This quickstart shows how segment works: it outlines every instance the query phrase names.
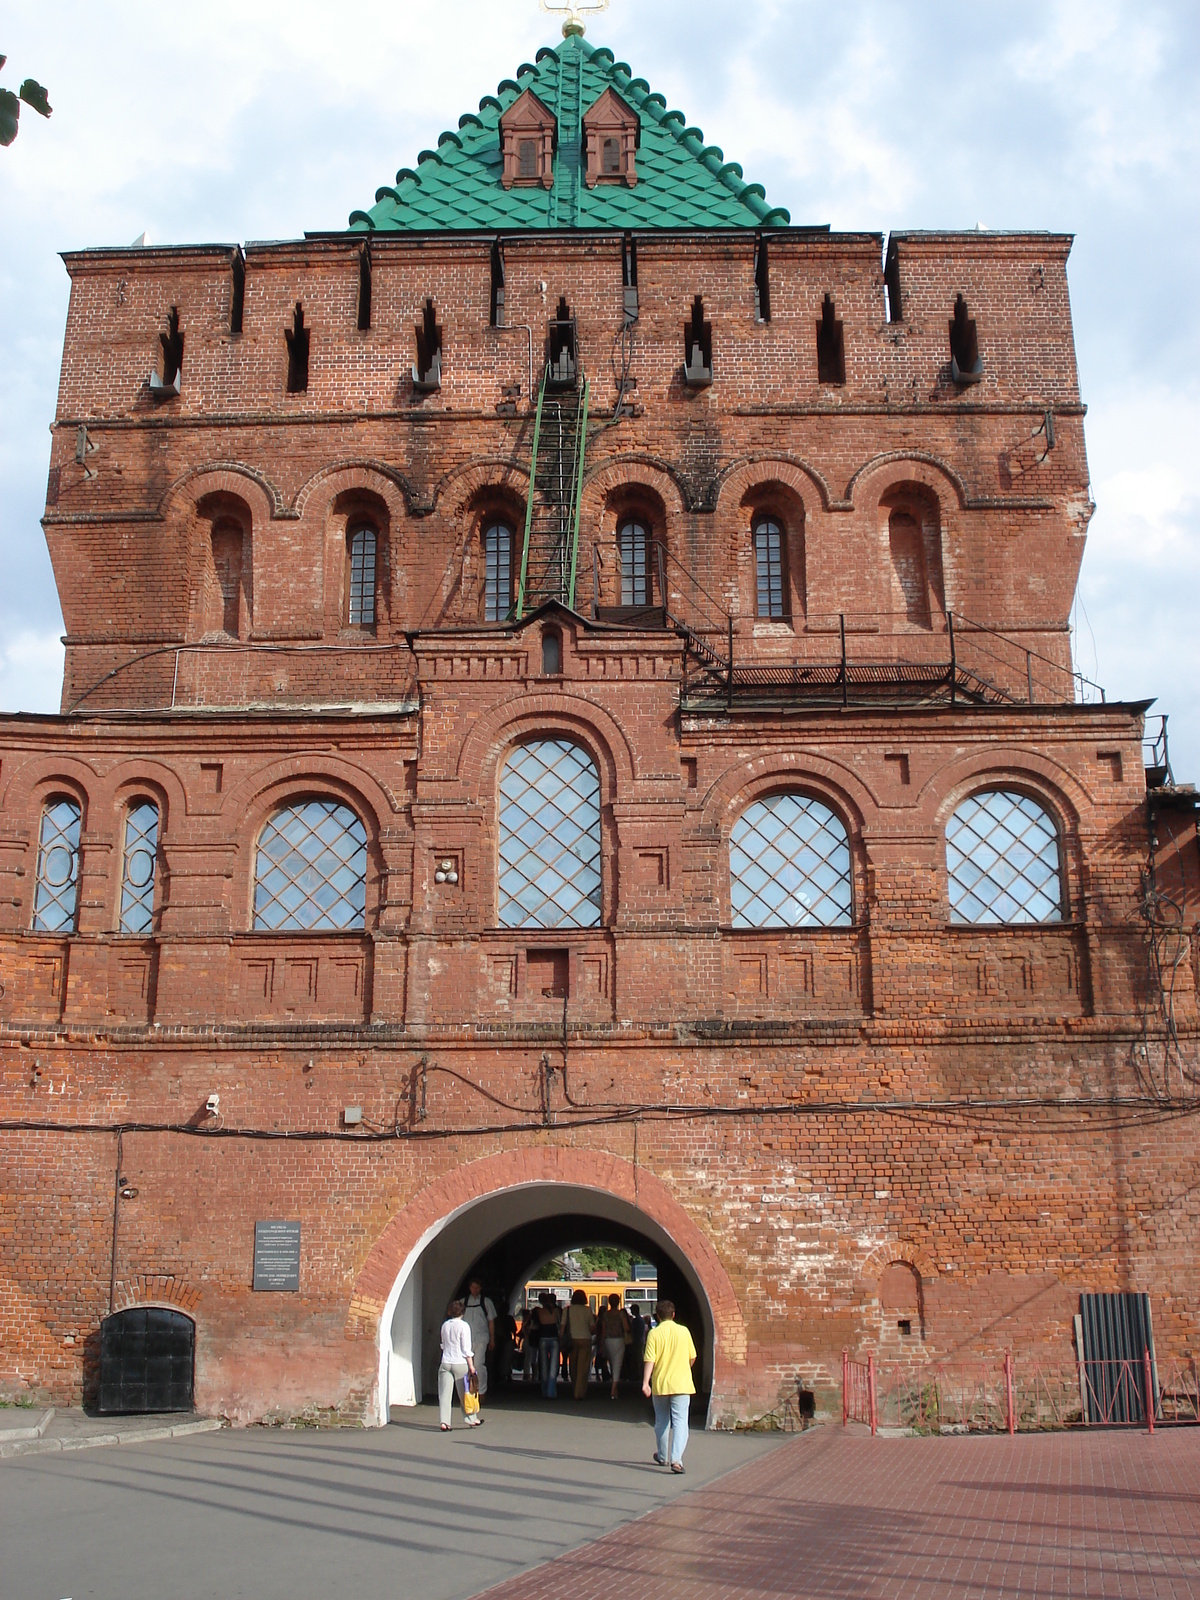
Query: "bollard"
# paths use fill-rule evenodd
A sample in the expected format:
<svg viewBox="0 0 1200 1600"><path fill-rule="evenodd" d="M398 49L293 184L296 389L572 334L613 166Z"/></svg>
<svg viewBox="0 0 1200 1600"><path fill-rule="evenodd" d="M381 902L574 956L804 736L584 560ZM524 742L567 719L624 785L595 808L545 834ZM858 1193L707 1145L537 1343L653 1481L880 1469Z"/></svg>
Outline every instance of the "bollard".
<svg viewBox="0 0 1200 1600"><path fill-rule="evenodd" d="M1151 1359L1148 1347L1143 1353L1145 1400L1145 1408L1148 1430L1153 1435L1155 1424L1155 1402Z"/></svg>
<svg viewBox="0 0 1200 1600"><path fill-rule="evenodd" d="M1013 1371L1013 1360L1011 1351L1006 1351L1004 1363L1006 1395L1006 1411L1007 1431L1010 1436L1014 1435L1016 1430L1015 1421Z"/></svg>

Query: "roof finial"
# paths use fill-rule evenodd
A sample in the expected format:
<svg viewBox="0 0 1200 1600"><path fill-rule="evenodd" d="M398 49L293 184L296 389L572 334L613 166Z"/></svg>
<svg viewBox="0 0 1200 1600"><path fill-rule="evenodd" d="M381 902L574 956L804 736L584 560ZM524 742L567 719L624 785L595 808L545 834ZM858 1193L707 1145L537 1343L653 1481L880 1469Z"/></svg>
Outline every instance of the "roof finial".
<svg viewBox="0 0 1200 1600"><path fill-rule="evenodd" d="M547 0L539 0L540 7L545 12L552 14L565 14L562 31L564 37L575 35L582 36L585 32L585 26L582 19L583 15L603 12L608 8L609 0L574 0L574 3L554 4Z"/></svg>

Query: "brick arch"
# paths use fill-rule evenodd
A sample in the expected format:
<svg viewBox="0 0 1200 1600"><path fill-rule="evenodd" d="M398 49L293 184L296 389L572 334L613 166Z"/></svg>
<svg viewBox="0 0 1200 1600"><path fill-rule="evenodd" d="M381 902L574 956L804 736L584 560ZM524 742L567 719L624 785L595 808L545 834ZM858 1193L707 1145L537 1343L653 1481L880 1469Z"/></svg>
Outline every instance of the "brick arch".
<svg viewBox="0 0 1200 1600"><path fill-rule="evenodd" d="M952 490L960 509L968 509L973 501L964 479L948 465L935 456L919 451L893 451L880 454L860 467L849 480L845 493L845 504L856 504L865 490L865 504L874 509L887 491L903 483L917 484L936 495L944 518L944 491L948 487Z"/></svg>
<svg viewBox="0 0 1200 1600"><path fill-rule="evenodd" d="M173 503L183 499L193 511L201 500L213 495L226 494L246 501L255 525L273 519L293 515L286 506L282 493L265 475L246 465L234 462L200 466L187 471L169 487L160 500L158 511L164 518L168 517Z"/></svg>
<svg viewBox="0 0 1200 1600"><path fill-rule="evenodd" d="M761 453L738 458L723 470L717 482L716 509L719 515L724 505L741 504L741 497L759 486L774 482L785 484L806 504L816 490L823 511L837 508L827 481L817 468L801 458L792 455Z"/></svg>
<svg viewBox="0 0 1200 1600"><path fill-rule="evenodd" d="M154 759L127 759L106 776L105 788L96 796L96 805L118 815L141 788L154 794L160 805L160 831L163 836L186 815L187 808L184 787L177 772Z"/></svg>
<svg viewBox="0 0 1200 1600"><path fill-rule="evenodd" d="M413 497L413 489L403 474L383 463L367 458L360 458L334 463L322 468L305 481L294 497L291 510L293 515L300 517L308 515L310 501L320 493L326 511L338 494L356 489L374 492L381 497L394 517L408 515Z"/></svg>
<svg viewBox="0 0 1200 1600"><path fill-rule="evenodd" d="M91 765L73 758L64 760L61 756L46 756L26 763L17 768L3 793L4 810L27 813L35 800L39 809L46 795L60 789L79 801L81 807L82 827L89 827L89 814L99 782L97 773ZM36 819L30 816L31 836L36 841Z"/></svg>
<svg viewBox="0 0 1200 1600"><path fill-rule="evenodd" d="M888 1265L902 1262L916 1270L924 1284L937 1276L937 1267L935 1261L924 1248L910 1241L898 1240L878 1246L869 1253L861 1265L860 1274L865 1285L875 1284Z"/></svg>
<svg viewBox="0 0 1200 1600"><path fill-rule="evenodd" d="M598 751L603 765L608 767L606 787L612 792L632 785L636 778L635 753L623 729L610 714L588 700L574 694L561 691L536 695L526 692L495 705L472 724L460 748L455 774L473 796L477 796L499 757L499 750L525 735L544 730L549 734L575 732Z"/></svg>
<svg viewBox="0 0 1200 1600"><path fill-rule="evenodd" d="M503 457L486 457L475 459L446 473L435 486L431 498L431 509L441 509L443 499L447 499L449 513L456 517L466 514L475 498L489 491L500 491L518 500L523 508L528 494L528 470Z"/></svg>
<svg viewBox="0 0 1200 1600"><path fill-rule="evenodd" d="M367 810L369 820L377 827L390 812L398 815L402 808L401 796L382 783L376 775L354 763L316 751L309 753L301 751L294 756L273 763L249 775L229 790L220 807L221 813L240 818L256 815L263 806L272 803L290 790L297 792L306 785L326 785L332 790L343 790Z"/></svg>
<svg viewBox="0 0 1200 1600"><path fill-rule="evenodd" d="M201 1297L199 1289L172 1274L138 1274L117 1280L113 1311L118 1312L141 1306L163 1306L184 1312L195 1321L197 1308Z"/></svg>
<svg viewBox="0 0 1200 1600"><path fill-rule="evenodd" d="M590 472L585 472L581 520L591 511L598 511L613 492L618 489L644 487L654 490L662 502L667 514L669 524L673 516L694 509L684 483L677 469L665 459L642 453L626 453L606 460Z"/></svg>
<svg viewBox="0 0 1200 1600"><path fill-rule="evenodd" d="M745 1366L748 1338L744 1316L731 1281L709 1238L676 1200L665 1183L651 1173L609 1153L591 1149L524 1146L462 1165L427 1185L385 1225L356 1277L344 1332L347 1339L378 1339L385 1307L400 1274L434 1227L465 1207L504 1190L534 1184L559 1184L600 1191L629 1203L662 1229L692 1267L707 1297L715 1331L714 1390L730 1366Z"/></svg>
<svg viewBox="0 0 1200 1600"><path fill-rule="evenodd" d="M985 787L1010 785L1028 792L1048 807L1065 833L1077 834L1082 814L1096 802L1075 775L1047 757L1022 747L990 744L986 749L974 751L942 764L917 794L917 804L940 833L955 808L971 793Z"/></svg>
<svg viewBox="0 0 1200 1600"><path fill-rule="evenodd" d="M702 807L705 823L723 835L727 834L735 815L758 798L786 787L808 788L816 797L827 799L849 824L852 841L861 836L865 817L875 809L876 799L848 765L808 753L764 754L724 773L712 786L704 797Z"/></svg>

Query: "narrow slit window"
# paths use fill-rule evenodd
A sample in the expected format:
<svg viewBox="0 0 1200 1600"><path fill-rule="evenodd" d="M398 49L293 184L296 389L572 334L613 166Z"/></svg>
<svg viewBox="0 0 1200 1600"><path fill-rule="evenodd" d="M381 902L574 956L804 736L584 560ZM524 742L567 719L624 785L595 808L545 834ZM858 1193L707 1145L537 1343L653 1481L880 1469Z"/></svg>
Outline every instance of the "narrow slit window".
<svg viewBox="0 0 1200 1600"><path fill-rule="evenodd" d="M245 259L241 247L236 247L233 252L231 262L232 287L230 317L230 334L238 337L243 331L245 280Z"/></svg>
<svg viewBox="0 0 1200 1600"><path fill-rule="evenodd" d="M173 305L169 310L167 331L159 335L162 354L162 383L164 387L173 387L182 374L184 347L184 335L180 328L180 320L178 308Z"/></svg>
<svg viewBox="0 0 1200 1600"><path fill-rule="evenodd" d="M519 140L518 154L519 178L526 180L535 180L539 177L538 162L538 146L536 140L529 138Z"/></svg>
<svg viewBox="0 0 1200 1600"><path fill-rule="evenodd" d="M300 302L295 302L292 328L284 330L288 357L287 393L307 392L309 377L310 330L305 324L304 310Z"/></svg>
<svg viewBox="0 0 1200 1600"><path fill-rule="evenodd" d="M512 608L512 566L513 532L505 523L494 523L487 527L484 534L485 579L484 612L486 621L497 622L506 620Z"/></svg>
<svg viewBox="0 0 1200 1600"><path fill-rule="evenodd" d="M32 927L35 932L68 933L75 931L77 905L81 811L78 803L65 797L49 801L43 812L40 830Z"/></svg>
<svg viewBox="0 0 1200 1600"><path fill-rule="evenodd" d="M694 386L704 386L712 382L712 323L705 319L702 295L696 295L693 302L691 317L684 330L685 338L685 381Z"/></svg>
<svg viewBox="0 0 1200 1600"><path fill-rule="evenodd" d="M759 618L779 620L785 617L783 537L780 525L770 518L763 518L754 526L754 540L756 575L756 611Z"/></svg>
<svg viewBox="0 0 1200 1600"><path fill-rule="evenodd" d="M431 391L440 388L442 363L442 328L437 321L433 300L427 297L424 305L421 324L415 327L417 360L412 370L413 384L419 390Z"/></svg>
<svg viewBox="0 0 1200 1600"><path fill-rule="evenodd" d="M357 327L359 331L368 331L371 327L372 303L372 265L369 247L364 245L359 255L359 285Z"/></svg>
<svg viewBox="0 0 1200 1600"><path fill-rule="evenodd" d="M621 571L621 604L625 606L648 606L650 586L648 561L649 543L646 528L639 521L629 520L621 525L618 537Z"/></svg>
<svg viewBox="0 0 1200 1600"><path fill-rule="evenodd" d="M602 151L602 174L607 175L619 175L621 171L621 149L620 140L615 137L607 137L603 140Z"/></svg>
<svg viewBox="0 0 1200 1600"><path fill-rule="evenodd" d="M119 929L122 934L142 935L153 930L159 826L159 808L153 801L139 799L126 812L122 875Z"/></svg>
<svg viewBox="0 0 1200 1600"><path fill-rule="evenodd" d="M502 248L499 240L494 240L491 250L491 273L490 324L494 327L505 327L505 274Z"/></svg>
<svg viewBox="0 0 1200 1600"><path fill-rule="evenodd" d="M952 361L952 375L955 382L968 384L981 380L983 369L979 349L976 321L970 316L967 303L960 293L956 298L953 318L949 325L949 331Z"/></svg>
<svg viewBox="0 0 1200 1600"><path fill-rule="evenodd" d="M894 240L889 239L884 270L884 279L887 296L888 323L897 324L903 322L903 310L902 293L897 246Z"/></svg>
<svg viewBox="0 0 1200 1600"><path fill-rule="evenodd" d="M756 319L763 322L770 322L770 301L768 251L767 241L761 237L756 243L755 258L755 309Z"/></svg>
<svg viewBox="0 0 1200 1600"><path fill-rule="evenodd" d="M845 383L844 338L843 323L836 316L834 303L831 296L826 294L823 301L821 320L817 326L818 379L821 384L841 385Z"/></svg>
<svg viewBox="0 0 1200 1600"><path fill-rule="evenodd" d="M375 594L376 582L377 534L371 526L360 526L350 532L349 549L348 622L351 627L369 628L374 626L376 618Z"/></svg>

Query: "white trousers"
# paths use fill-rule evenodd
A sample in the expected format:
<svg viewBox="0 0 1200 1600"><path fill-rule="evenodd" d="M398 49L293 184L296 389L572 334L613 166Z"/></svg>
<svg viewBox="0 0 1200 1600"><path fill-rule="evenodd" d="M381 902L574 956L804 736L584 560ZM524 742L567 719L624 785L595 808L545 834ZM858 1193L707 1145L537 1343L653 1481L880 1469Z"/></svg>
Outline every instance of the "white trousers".
<svg viewBox="0 0 1200 1600"><path fill-rule="evenodd" d="M457 1387L461 1404L468 1369L465 1362L456 1362L441 1365L438 1372L438 1394L440 1422L442 1426L450 1426L451 1420L453 1395Z"/></svg>

